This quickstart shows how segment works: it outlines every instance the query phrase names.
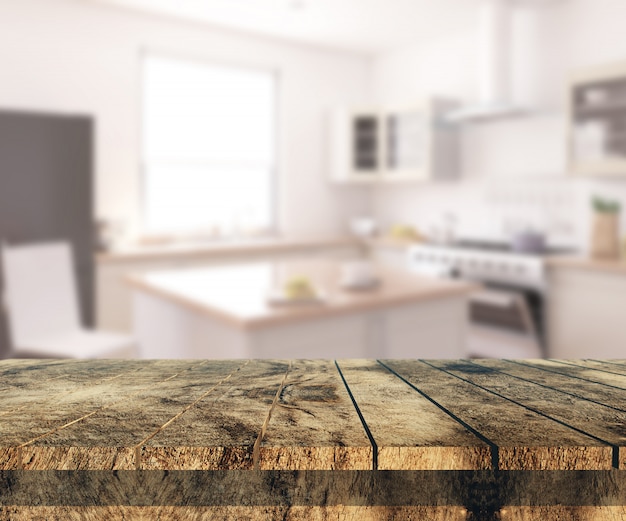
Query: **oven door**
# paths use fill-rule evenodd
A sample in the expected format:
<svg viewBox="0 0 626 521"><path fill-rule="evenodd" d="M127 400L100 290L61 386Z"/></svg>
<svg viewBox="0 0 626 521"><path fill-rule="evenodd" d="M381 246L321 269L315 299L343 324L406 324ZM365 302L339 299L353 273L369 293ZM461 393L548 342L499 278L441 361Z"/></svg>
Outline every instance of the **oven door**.
<svg viewBox="0 0 626 521"><path fill-rule="evenodd" d="M542 337L542 322L541 295L519 288L488 286L471 296L470 301L470 313L471 321L468 342L469 357L478 358L504 358L523 359L543 357L541 337Z"/></svg>

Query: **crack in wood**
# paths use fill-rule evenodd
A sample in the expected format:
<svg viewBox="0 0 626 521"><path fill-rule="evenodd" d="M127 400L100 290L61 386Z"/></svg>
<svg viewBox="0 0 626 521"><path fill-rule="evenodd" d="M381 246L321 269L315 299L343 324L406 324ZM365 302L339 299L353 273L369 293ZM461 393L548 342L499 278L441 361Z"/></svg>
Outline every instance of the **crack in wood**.
<svg viewBox="0 0 626 521"><path fill-rule="evenodd" d="M290 360L284 375L274 397L262 426L253 446L253 470L259 470L260 466L260 447L267 430L274 409L279 400L284 388L289 374L292 368L293 362Z"/></svg>
<svg viewBox="0 0 626 521"><path fill-rule="evenodd" d="M301 407L289 405L281 403L277 403L276 406L281 408L294 410L298 410L314 418L317 417L313 413Z"/></svg>

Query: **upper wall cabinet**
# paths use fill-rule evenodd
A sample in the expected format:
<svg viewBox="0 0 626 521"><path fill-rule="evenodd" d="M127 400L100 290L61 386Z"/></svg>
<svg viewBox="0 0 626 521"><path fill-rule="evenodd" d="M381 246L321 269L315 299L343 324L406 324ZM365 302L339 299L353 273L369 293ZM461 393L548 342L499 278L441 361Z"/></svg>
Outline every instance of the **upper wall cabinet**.
<svg viewBox="0 0 626 521"><path fill-rule="evenodd" d="M403 181L420 181L434 179L452 179L457 177L459 172L460 154L458 127L444 123L443 116L455 106L452 102L432 99L410 107L383 110L379 109L359 110L337 109L332 113L330 134L331 166L331 178L333 182L361 184Z"/></svg>
<svg viewBox="0 0 626 521"><path fill-rule="evenodd" d="M569 138L568 142L570 166L572 173L581 175L610 176L618 175L626 177L626 62L619 64L600 67L578 72L574 76L569 87Z"/></svg>

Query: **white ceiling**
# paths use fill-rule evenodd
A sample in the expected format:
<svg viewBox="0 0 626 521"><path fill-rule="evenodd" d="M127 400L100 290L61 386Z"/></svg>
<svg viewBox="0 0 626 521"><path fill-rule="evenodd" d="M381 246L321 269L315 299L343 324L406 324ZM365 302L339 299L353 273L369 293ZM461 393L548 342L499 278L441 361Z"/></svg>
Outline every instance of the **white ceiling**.
<svg viewBox="0 0 626 521"><path fill-rule="evenodd" d="M307 43L367 53L374 53L435 38L464 29L476 22L476 5L479 0L85 0L91 2L142 10L148 12L204 22L214 25Z"/></svg>

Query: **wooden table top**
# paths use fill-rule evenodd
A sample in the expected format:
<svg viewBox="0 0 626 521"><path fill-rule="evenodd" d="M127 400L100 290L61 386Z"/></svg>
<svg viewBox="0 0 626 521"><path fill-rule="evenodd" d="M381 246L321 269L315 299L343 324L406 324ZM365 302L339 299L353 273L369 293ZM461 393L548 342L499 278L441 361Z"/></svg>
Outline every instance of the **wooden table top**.
<svg viewBox="0 0 626 521"><path fill-rule="evenodd" d="M381 283L372 289L352 291L340 287L342 262L318 259L313 261L263 262L182 270L161 271L127 277L131 286L240 328L255 328L377 309L390 306L415 303L452 297L461 297L479 289L477 285L463 281L436 279L419 276L400 269L393 269L380 265L373 265ZM278 306L268 303L268 296L273 290L284 287L285 282L293 277L306 277L323 296L323 303L306 305L299 304Z"/></svg>
<svg viewBox="0 0 626 521"><path fill-rule="evenodd" d="M130 360L63 361L16 360L0 362L0 470L430 470L606 470L626 468L626 361L501 361L497 360L399 361L226 361Z"/></svg>

